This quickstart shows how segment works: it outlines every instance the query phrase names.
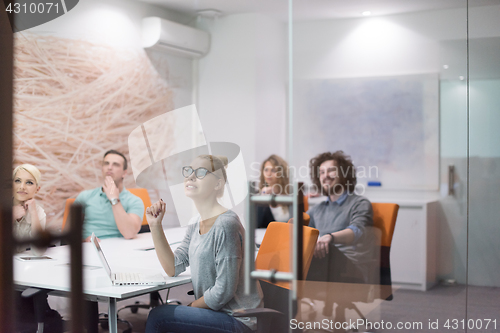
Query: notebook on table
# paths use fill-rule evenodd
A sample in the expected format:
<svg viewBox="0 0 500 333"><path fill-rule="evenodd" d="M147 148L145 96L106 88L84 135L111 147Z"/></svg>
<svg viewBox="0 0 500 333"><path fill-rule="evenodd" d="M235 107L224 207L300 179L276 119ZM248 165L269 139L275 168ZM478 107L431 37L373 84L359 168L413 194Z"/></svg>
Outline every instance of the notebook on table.
<svg viewBox="0 0 500 333"><path fill-rule="evenodd" d="M113 285L159 285L166 284L165 278L160 274L144 274L140 272L135 272L131 271L127 272L113 272L110 267L101 248L96 236L93 232L91 238L91 243L95 249L100 260L103 266Z"/></svg>

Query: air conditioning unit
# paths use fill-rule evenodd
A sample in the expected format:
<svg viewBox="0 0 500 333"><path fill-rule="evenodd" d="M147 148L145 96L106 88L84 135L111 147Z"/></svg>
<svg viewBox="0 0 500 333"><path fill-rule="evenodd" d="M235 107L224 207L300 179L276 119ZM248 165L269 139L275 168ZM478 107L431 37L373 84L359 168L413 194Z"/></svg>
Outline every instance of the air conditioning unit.
<svg viewBox="0 0 500 333"><path fill-rule="evenodd" d="M148 17L142 19L142 38L143 48L159 50L182 56L193 58L197 58L202 57L208 53L210 45L210 35L208 32L167 20L156 17Z"/></svg>

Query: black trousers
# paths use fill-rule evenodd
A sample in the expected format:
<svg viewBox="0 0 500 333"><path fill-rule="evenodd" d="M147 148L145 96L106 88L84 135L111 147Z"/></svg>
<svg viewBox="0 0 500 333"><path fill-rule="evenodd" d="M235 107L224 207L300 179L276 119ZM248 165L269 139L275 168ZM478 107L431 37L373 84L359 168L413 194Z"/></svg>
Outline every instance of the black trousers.
<svg viewBox="0 0 500 333"><path fill-rule="evenodd" d="M307 280L314 281L344 283L366 283L362 271L335 246L332 243L329 248L329 253L323 258L317 258L313 257L310 268L308 273ZM339 304L339 309L335 316L335 320L345 321L345 309L351 301L358 301L350 295L338 293L338 288L331 284L327 283L324 290L319 291L315 298L324 301L325 305L323 309L323 315L328 317L333 315L334 302Z"/></svg>
<svg viewBox="0 0 500 333"><path fill-rule="evenodd" d="M307 276L307 280L312 281L332 282L355 283L364 283L364 276L360 269L348 258L334 245L330 243L329 252L324 258L319 258L313 257L309 271Z"/></svg>
<svg viewBox="0 0 500 333"><path fill-rule="evenodd" d="M58 312L50 308L47 299L47 295L46 293L34 297L22 297L22 291L15 291L15 304L17 312L16 315L16 332L21 333L32 333L37 331L38 321L43 319L44 325L44 332L51 333L63 333L63 322L62 318ZM35 297L37 300L35 305Z"/></svg>

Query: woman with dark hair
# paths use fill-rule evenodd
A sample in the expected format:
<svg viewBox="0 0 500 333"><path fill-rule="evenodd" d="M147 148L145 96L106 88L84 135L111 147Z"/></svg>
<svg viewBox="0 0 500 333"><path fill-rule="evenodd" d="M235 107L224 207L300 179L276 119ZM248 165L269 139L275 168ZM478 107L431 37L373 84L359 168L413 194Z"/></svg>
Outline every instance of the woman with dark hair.
<svg viewBox="0 0 500 333"><path fill-rule="evenodd" d="M288 164L285 160L278 156L273 154L266 159L261 165L260 181L259 188L261 194L273 194L277 195L290 194L291 186L289 179L289 169ZM257 206L257 228L267 228L268 224L275 221L282 222L287 222L292 217L290 214L291 212L286 205L278 205L277 207L265 206Z"/></svg>
<svg viewBox="0 0 500 333"><path fill-rule="evenodd" d="M187 228L185 237L180 246L173 253L165 236L161 223L166 210L166 205L162 200L147 208L146 213L158 258L167 275L176 276L190 266L195 300L187 306L171 305L164 305L155 308L150 312L146 326L146 332L206 332L252 332L257 326L254 318L234 318L231 313L240 310L261 307L261 294L245 295L243 282L244 267L243 263L244 239L244 230L237 215L219 204L217 199L223 197L226 180L225 166L220 158L212 155L201 155L188 166L181 168L184 178L184 188L186 196L193 200L199 215L193 219Z"/></svg>

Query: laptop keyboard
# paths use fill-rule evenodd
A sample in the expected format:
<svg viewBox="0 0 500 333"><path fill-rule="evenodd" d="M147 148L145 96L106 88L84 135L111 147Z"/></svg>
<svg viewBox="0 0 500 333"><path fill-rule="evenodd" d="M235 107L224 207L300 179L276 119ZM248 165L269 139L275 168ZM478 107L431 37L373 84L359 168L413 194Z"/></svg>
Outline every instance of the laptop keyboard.
<svg viewBox="0 0 500 333"><path fill-rule="evenodd" d="M142 279L142 274L130 272L121 272L115 274L116 281L123 282L140 282Z"/></svg>

